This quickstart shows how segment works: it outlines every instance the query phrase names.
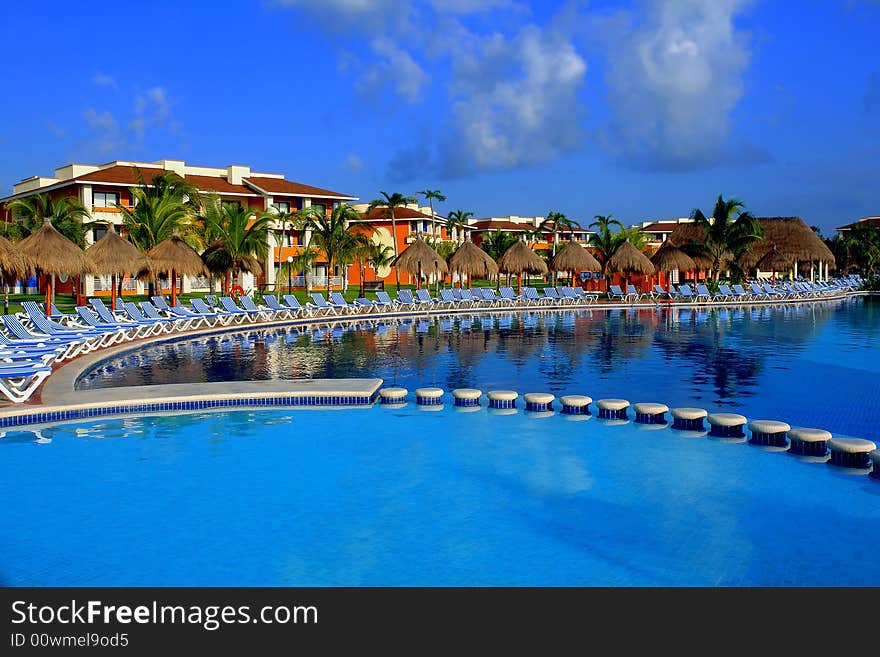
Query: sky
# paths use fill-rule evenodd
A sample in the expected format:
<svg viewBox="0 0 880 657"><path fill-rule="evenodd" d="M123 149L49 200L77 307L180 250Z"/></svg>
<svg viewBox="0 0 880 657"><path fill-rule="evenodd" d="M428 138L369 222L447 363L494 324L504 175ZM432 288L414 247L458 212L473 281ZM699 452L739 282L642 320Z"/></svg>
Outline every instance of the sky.
<svg viewBox="0 0 880 657"><path fill-rule="evenodd" d="M757 216L799 216L828 235L837 226L880 211L880 57L876 45L880 16L880 0L669 0L521 2L511 0L273 0L74 3L50 1L5 5L0 30L6 61L0 72L0 195L10 194L13 183L33 175L51 176L55 168L71 162L178 159L200 166L250 165L252 170L284 173L290 179L371 200L381 191L408 193L437 188L449 198L436 209L473 211L477 216L538 215L557 210L587 225L595 214L612 214L626 224L688 216L695 207L709 212L718 194L739 198Z"/></svg>

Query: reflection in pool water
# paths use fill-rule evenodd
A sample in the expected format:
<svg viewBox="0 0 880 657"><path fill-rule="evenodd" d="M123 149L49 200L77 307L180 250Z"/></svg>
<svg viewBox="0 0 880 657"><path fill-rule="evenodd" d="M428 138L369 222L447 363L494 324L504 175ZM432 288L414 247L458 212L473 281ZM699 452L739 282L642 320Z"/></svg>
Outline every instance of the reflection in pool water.
<svg viewBox="0 0 880 657"><path fill-rule="evenodd" d="M79 381L78 388L207 381L283 378L382 377L387 383L412 388L429 384L444 387L514 388L522 392L585 393L595 397L623 397L635 401L660 401L673 405L701 405L711 409L735 410L751 417L782 419L797 425L817 426L852 435L873 435L880 406L880 305L864 298L805 305L699 309L590 310L547 313L524 312L413 319L388 323L363 320L352 328L341 324L310 329L254 329L207 338L198 338L146 348L98 365Z"/></svg>
<svg viewBox="0 0 880 657"><path fill-rule="evenodd" d="M610 427L594 418L574 422L561 415L493 414L487 410L423 412L411 403L400 409L248 411L105 420L43 429L47 444L36 444L31 432L10 432L0 443L0 573L6 585L822 585L880 585L880 570L871 567L880 537L880 482L756 447L629 423Z"/></svg>

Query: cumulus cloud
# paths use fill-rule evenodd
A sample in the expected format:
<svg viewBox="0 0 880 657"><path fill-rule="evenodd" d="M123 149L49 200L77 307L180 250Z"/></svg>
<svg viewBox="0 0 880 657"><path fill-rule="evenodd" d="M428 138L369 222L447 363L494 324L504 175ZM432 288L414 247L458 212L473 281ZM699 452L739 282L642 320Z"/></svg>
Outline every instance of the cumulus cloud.
<svg viewBox="0 0 880 657"><path fill-rule="evenodd" d="M749 62L748 36L735 28L734 19L750 0L658 0L646 10L645 20L618 27L608 40L606 80L615 117L601 137L605 147L620 158L639 165L683 169L712 165L722 160L761 157L761 150L751 147L745 151L728 145L731 126L731 111L743 95L743 74Z"/></svg>
<svg viewBox="0 0 880 657"><path fill-rule="evenodd" d="M119 149L124 145L125 140L120 130L118 121L110 111L100 111L88 106L83 112L83 116L90 133L90 143L94 150L103 155Z"/></svg>
<svg viewBox="0 0 880 657"><path fill-rule="evenodd" d="M398 95L404 100L411 103L418 102L422 88L428 81L429 77L421 66L410 53L402 49L390 39L385 37L378 37L371 42L371 49L376 58L375 63L365 71L355 84L356 91L362 95L370 95L376 93L390 83Z"/></svg>

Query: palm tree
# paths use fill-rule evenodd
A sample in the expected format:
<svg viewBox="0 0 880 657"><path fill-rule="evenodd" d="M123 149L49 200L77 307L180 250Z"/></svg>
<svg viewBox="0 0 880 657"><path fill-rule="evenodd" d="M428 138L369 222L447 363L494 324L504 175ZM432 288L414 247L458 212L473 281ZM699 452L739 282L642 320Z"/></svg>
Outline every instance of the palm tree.
<svg viewBox="0 0 880 657"><path fill-rule="evenodd" d="M89 231L84 222L90 218L88 210L76 197L69 196L53 199L44 193L38 193L31 196L8 201L5 206L17 220L6 229L9 237L16 241L39 229L47 218L60 233L82 248L85 248L85 235Z"/></svg>
<svg viewBox="0 0 880 657"><path fill-rule="evenodd" d="M361 214L353 207L347 204L338 204L329 215L320 206L311 209L307 226L312 232L312 241L324 251L328 262L327 281L327 291L329 295L331 287L331 277L337 262L341 262L350 255L354 241L354 235L348 231L348 223L361 220ZM367 229L367 224L362 226Z"/></svg>
<svg viewBox="0 0 880 657"><path fill-rule="evenodd" d="M474 216L474 213L469 211L455 210L449 212L445 226L448 234L451 240L452 231L455 229L459 229L459 242L462 243L465 241L464 229L467 225L469 218Z"/></svg>
<svg viewBox="0 0 880 657"><path fill-rule="evenodd" d="M395 210L400 207L404 207L408 204L417 202L415 198L410 196L404 196L400 193L396 193L389 194L383 191L380 191L382 198L374 200L369 204L368 212L378 207L384 207L390 215L392 226L392 236L395 258L399 255L396 227L396 221ZM398 291L400 287L400 277L399 270L395 267L396 284Z"/></svg>
<svg viewBox="0 0 880 657"><path fill-rule="evenodd" d="M434 234L434 219L435 217L433 205L433 201L436 200L439 202L445 202L448 198L439 190L434 190L426 189L415 193L418 195L424 196L425 199L429 201L431 212L432 223L431 226L432 234Z"/></svg>
<svg viewBox="0 0 880 657"><path fill-rule="evenodd" d="M38 193L31 196L8 201L5 206L16 219L6 230L8 236L15 242L40 229L46 219L50 219L52 226L68 239L81 248L85 248L86 242L85 237L89 229L84 221L90 217L88 210L76 197L68 196L53 199L44 193ZM53 273L52 278L52 295L51 304L55 304L55 291L56 287Z"/></svg>
<svg viewBox="0 0 880 657"><path fill-rule="evenodd" d="M694 241L684 247L689 254L707 257L711 261L714 281L719 281L723 264L738 258L746 252L752 244L763 236L763 230L756 218L744 209L744 203L737 199L725 199L719 194L711 218L707 218L698 208L694 210L691 217L696 224L703 228L704 238L702 242Z"/></svg>
<svg viewBox="0 0 880 657"><path fill-rule="evenodd" d="M607 215L595 215L595 221L590 224L590 228L596 228L595 233L590 236L589 244L595 252L596 258L602 266L602 270L603 276L607 276L607 266L610 259L623 240L619 237L620 231L624 230L623 225L617 220L612 218L613 214ZM616 226L620 229L617 234L611 231L611 226ZM607 279L606 277L605 286L607 291Z"/></svg>
<svg viewBox="0 0 880 657"><path fill-rule="evenodd" d="M230 204L221 206L220 215L212 215L212 223L209 230L218 236L202 256L210 270L223 273L227 280L230 273L234 282L242 271L258 273L268 254L268 245L267 238L272 215L268 213L255 213L253 209Z"/></svg>
<svg viewBox="0 0 880 657"><path fill-rule="evenodd" d="M517 237L511 233L497 229L495 231L486 233L479 246L484 251L488 254L495 260L499 258L517 241Z"/></svg>
<svg viewBox="0 0 880 657"><path fill-rule="evenodd" d="M319 253L318 249L307 247L303 247L296 255L292 256L290 262L284 261L278 276L290 274L291 278L294 274L301 274L304 279L307 294L311 294L311 272L319 257Z"/></svg>

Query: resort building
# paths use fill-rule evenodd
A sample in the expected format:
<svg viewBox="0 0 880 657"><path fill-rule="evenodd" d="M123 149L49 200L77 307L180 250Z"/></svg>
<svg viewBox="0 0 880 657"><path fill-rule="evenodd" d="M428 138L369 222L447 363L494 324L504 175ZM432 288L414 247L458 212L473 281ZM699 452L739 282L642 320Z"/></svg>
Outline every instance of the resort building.
<svg viewBox="0 0 880 657"><path fill-rule="evenodd" d="M291 212L312 206L323 206L328 213L339 203L358 200L353 196L289 180L283 174L258 172L245 165L230 165L224 168L192 166L181 160L163 160L155 162L115 161L100 165L72 164L56 169L52 177L32 176L14 185L12 195L0 199L4 222L13 221L12 213L4 206L7 201L45 192L52 199L71 195L81 202L90 213L90 229L85 236L87 245L99 239L111 224L121 227L124 217L117 206L132 207L131 187L139 186L138 170L148 185L154 177L167 171L173 171L203 192L217 194L224 203L235 203L255 211ZM297 234L290 226L274 222L270 238L268 262L263 274L257 279L246 273L241 283L245 288L274 283L276 269L270 264L281 262L298 251L298 245L310 237ZM109 290L110 277L85 276L85 294L99 294ZM182 283L182 290L207 289L207 280L186 278ZM319 259L313 272L316 285L322 284L326 275L326 262ZM123 291L142 292L144 283L128 278L123 284ZM63 281L57 289L61 292L72 292L71 281Z"/></svg>
<svg viewBox="0 0 880 657"><path fill-rule="evenodd" d="M634 224L631 228L637 228L648 236L646 245L654 249L659 248L678 227L681 223L691 223L693 220L689 218L679 218L674 220L644 221L638 224Z"/></svg>
<svg viewBox="0 0 880 657"><path fill-rule="evenodd" d="M849 224L835 228L835 229L843 238L851 230L855 228L859 228L871 226L880 227L880 216L867 216Z"/></svg>
<svg viewBox="0 0 880 657"><path fill-rule="evenodd" d="M479 245L488 233L499 231L507 232L534 243L535 250L545 250L551 248L554 239L552 222L546 225L537 232L545 220L545 216L526 217L515 215L471 219L469 223L473 242ZM572 239L585 245L593 231L584 226L570 233L566 230L557 236L560 242Z"/></svg>

